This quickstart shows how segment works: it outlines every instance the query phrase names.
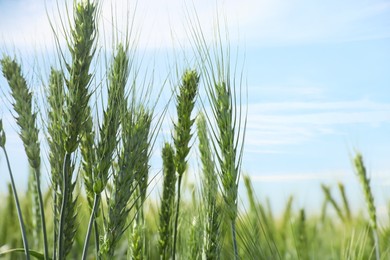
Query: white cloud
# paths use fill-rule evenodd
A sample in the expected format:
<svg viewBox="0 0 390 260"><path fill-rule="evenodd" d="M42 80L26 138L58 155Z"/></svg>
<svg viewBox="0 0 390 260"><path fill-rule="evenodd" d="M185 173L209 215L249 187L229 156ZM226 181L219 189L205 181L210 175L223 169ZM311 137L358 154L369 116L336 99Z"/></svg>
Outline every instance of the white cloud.
<svg viewBox="0 0 390 260"><path fill-rule="evenodd" d="M347 175L344 171L337 172L331 171L333 172L321 172L299 173L287 173L269 174L265 174L259 175L261 174L254 175L256 174L251 174L250 177L253 182L275 182L279 183L284 182L296 182L307 181L322 180L320 181L329 180L339 180L346 177Z"/></svg>
<svg viewBox="0 0 390 260"><path fill-rule="evenodd" d="M269 173L265 172L260 174L252 173L250 175L251 180L254 182L275 182L279 183L284 182L316 181L335 181L335 182L348 180L351 181L358 183L358 179L351 165L351 168L346 170L319 171L305 172L289 172ZM388 171L384 170L380 170L372 173L369 177L373 181L371 185L388 186L389 184L389 178Z"/></svg>
<svg viewBox="0 0 390 260"><path fill-rule="evenodd" d="M246 32L252 31L257 33L248 34L249 43L253 42L263 45L276 45L301 44L317 42L334 42L360 40L376 38L385 38L390 37L390 33L388 29L389 19L390 5L381 1L328 1L320 3L314 1L296 0L294 1L284 1L272 16L264 20L256 20L244 28Z"/></svg>
<svg viewBox="0 0 390 260"><path fill-rule="evenodd" d="M263 150L268 151L270 146L278 146L303 143L304 142L317 137L327 135L343 135L344 133L339 127L355 126L358 124L374 127L386 123L390 123L390 105L383 103L377 103L367 100L357 101L323 102L279 102L256 104L249 104L246 140L246 144L248 148L259 153Z"/></svg>
<svg viewBox="0 0 390 260"><path fill-rule="evenodd" d="M41 47L50 46L53 42L52 32L47 19L45 11L44 1L7 1L0 4L0 17L2 17L2 21L0 24L0 46L4 44L8 48L26 49L33 50L37 47Z"/></svg>
<svg viewBox="0 0 390 260"><path fill-rule="evenodd" d="M369 100L354 100L350 101L316 102L273 102L254 104L250 104L250 111L255 111L254 114L256 114L259 112L269 112L288 111L307 110L311 111L315 110L320 111L343 111L347 110L354 111L381 111L386 112L390 110L390 104L374 102Z"/></svg>
<svg viewBox="0 0 390 260"><path fill-rule="evenodd" d="M367 3L361 1L344 3L334 1L326 2L321 5L302 0L289 1L273 0L262 0L258 1L248 0L238 1L228 0L215 2L206 0L194 1L171 0L167 1L144 0L138 1L135 19L135 27L141 34L140 43L142 47L154 48L169 47L179 42L182 46L188 43L188 25L186 8L194 20L194 7L206 37L212 37L215 26L215 21L218 11L222 25L226 23L234 42L237 35L241 38L239 43L244 43L248 46L303 43L312 42L356 40L363 39L390 37L388 26L390 22L388 18L384 18L390 11L390 4L386 2L375 1ZM21 1L7 1L0 3L0 16L2 20L0 28L1 45L14 46L18 48L41 48L45 46L53 47L54 41L45 10L45 1L19 0ZM119 29L123 32L127 22L126 17L134 11L135 1L107 1L102 1L102 16L106 29L111 28L111 6L113 6ZM46 1L51 19L58 19L58 12L55 6L57 1ZM60 14L65 16L66 12L63 3L60 3ZM111 33L106 35L110 40Z"/></svg>
<svg viewBox="0 0 390 260"><path fill-rule="evenodd" d="M354 124L361 123L375 125L386 122L390 122L390 110L385 111L373 111L351 112L322 112L318 113L314 112L303 114L299 114L271 115L256 115L250 114L250 123L248 123L248 128L255 128L255 125L268 124L283 124L287 125L292 124L298 125L300 124L323 125L337 125Z"/></svg>
<svg viewBox="0 0 390 260"><path fill-rule="evenodd" d="M140 33L139 43L142 48L159 48L172 47L173 42L183 44L188 43L188 15L195 19L193 9L196 10L201 25L206 36L212 36L214 29L213 24L216 18L216 11L217 5L212 1L203 0L194 2L177 0L163 1L148 0L135 2L123 0L111 1L101 1L101 26L99 30L102 38L111 40L113 20L118 33L124 35L129 23L131 23L134 15L134 27L136 34ZM25 0L0 3L0 15L2 19L0 26L1 45L23 49L35 50L46 47L52 48L55 43L45 8L45 1L37 1ZM244 4L228 1L224 4L218 5L218 9L223 8L221 12L227 19L227 27L234 28L251 16L247 15L247 11L254 10L249 6L250 1L246 0ZM55 28L61 31L60 15L67 23L67 11L63 2L56 5L56 1L47 1L47 10ZM71 7L73 1L68 1L70 20L72 15Z"/></svg>

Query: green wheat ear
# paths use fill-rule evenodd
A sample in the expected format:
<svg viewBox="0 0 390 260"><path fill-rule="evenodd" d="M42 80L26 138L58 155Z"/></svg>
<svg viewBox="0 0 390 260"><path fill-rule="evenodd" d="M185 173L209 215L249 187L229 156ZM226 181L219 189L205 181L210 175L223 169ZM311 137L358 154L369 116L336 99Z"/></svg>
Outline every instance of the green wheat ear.
<svg viewBox="0 0 390 260"><path fill-rule="evenodd" d="M340 207L336 201L333 197L332 195L329 187L323 184L322 183L321 187L325 195L326 200L331 203L331 204L334 208L341 221L345 223L347 219L344 216L342 211Z"/></svg>
<svg viewBox="0 0 390 260"><path fill-rule="evenodd" d="M162 150L163 170L163 192L161 200L161 206L159 214L159 248L160 256L162 260L166 260L170 259L171 251L172 253L173 231L174 203L175 195L176 177L174 161L174 151L172 147L169 143L166 143Z"/></svg>
<svg viewBox="0 0 390 260"><path fill-rule="evenodd" d="M122 124L122 135L123 147L118 159L118 171L113 172L113 190L108 198L108 217L105 224L105 232L100 253L103 258L112 257L120 239L128 227L126 224L129 214L140 198L141 194L132 201L130 199L134 198L134 194L137 194L137 188L143 184L137 183L140 172L139 166L148 165L148 161L142 162L139 160L149 160L144 155L145 149L149 149L145 143L145 137L149 135L151 115L148 111L140 107L135 106L127 111ZM137 241L137 246L139 245Z"/></svg>
<svg viewBox="0 0 390 260"><path fill-rule="evenodd" d="M176 170L180 180L187 167L187 156L189 152L190 148L189 143L192 136L191 132L191 128L195 120L191 118L192 111L194 107L198 89L199 77L196 71L192 70L187 70L189 71L184 72L182 79L182 83L180 87L179 94L177 97L177 109L178 121L175 125L174 129L175 133L174 138L174 144L176 149L176 153L175 160Z"/></svg>
<svg viewBox="0 0 390 260"><path fill-rule="evenodd" d="M89 226L84 244L83 254L83 258L87 256L88 244L93 223L95 227L95 235L97 240L98 234L96 219L100 203L101 194L106 187L109 177L109 171L112 165L114 154L119 142L118 139L118 134L120 126L121 118L124 108L126 107L125 90L129 72L129 57L124 47L120 44L117 48L117 51L113 57L113 61L109 70L108 79L108 104L103 113L103 121L100 130L98 143L95 146L95 135L93 128L92 116L89 107L87 108L88 116L85 126L85 129L81 144L81 150L83 157L83 175L88 201L91 209L92 209Z"/></svg>
<svg viewBox="0 0 390 260"><path fill-rule="evenodd" d="M38 130L36 124L37 113L32 112L32 94L27 87L27 83L22 74L21 68L19 64L8 56L6 56L1 61L2 68L4 76L7 80L11 89L11 94L14 99L13 106L17 115L16 120L21 130L20 132L20 136L23 142L26 153L30 164L33 169L39 169L41 160L40 159L40 150L38 138Z"/></svg>
<svg viewBox="0 0 390 260"><path fill-rule="evenodd" d="M370 184L370 179L368 178L366 169L364 164L362 155L359 153L357 153L354 160L354 163L357 175L362 186L364 195L366 202L370 219L370 225L372 229L374 239L376 255L376 259L379 260L380 258L379 240L377 222L376 209L372 192Z"/></svg>
<svg viewBox="0 0 390 260"><path fill-rule="evenodd" d="M88 110L90 95L89 90L89 86L92 76L89 71L92 60L96 51L95 42L97 30L96 18L97 12L96 3L87 0L78 3L74 1L74 23L70 31L69 38L66 39L68 48L72 59L71 62L64 61L69 75L65 80L65 84L67 88L65 99L65 107L63 115L64 124L62 134L64 141L65 154L62 175L62 184L60 188L62 194L61 211L58 230L58 258L65 258L69 253L73 245L76 231L76 221L77 213L75 208L77 203L73 195L75 184L72 180L75 164L72 160L72 156L78 148L88 117Z"/></svg>
<svg viewBox="0 0 390 260"><path fill-rule="evenodd" d="M345 188L345 187L342 183L338 183L338 187L342 198L344 208L346 215L346 217L349 223L352 219L351 212L348 199L346 195Z"/></svg>
<svg viewBox="0 0 390 260"><path fill-rule="evenodd" d="M203 197L205 204L206 211L205 214L205 237L204 250L206 259L220 259L221 235L221 210L218 201L219 189L218 176L216 170L210 145L208 132L205 115L201 112L197 118L197 125L199 144L199 149L202 165L203 179Z"/></svg>
<svg viewBox="0 0 390 260"><path fill-rule="evenodd" d="M64 139L62 135L63 131L64 97L65 97L64 86L64 80L62 72L51 67L51 71L49 79L47 99L48 105L48 110L47 139L49 147L49 158L51 178L51 184L53 200L53 243L54 253L56 253L58 233L57 227L58 228L60 209L62 199L62 195L60 191L62 189L60 186L63 182L62 174L64 157L65 156Z"/></svg>
<svg viewBox="0 0 390 260"><path fill-rule="evenodd" d="M187 167L187 157L191 148L189 144L192 136L191 129L194 123L195 119L192 119L191 116L195 103L198 90L199 78L198 73L194 70L187 70L183 74L178 96L177 97L177 123L174 124L174 134L173 139L176 151L175 158L175 165L178 176L176 210L172 255L173 259L175 259L178 230L181 190L181 184L183 175Z"/></svg>
<svg viewBox="0 0 390 260"><path fill-rule="evenodd" d="M34 186L35 186L39 204L39 211L38 216L41 220L45 257L48 258L48 247L44 207L43 203L40 180L41 176L40 166L41 162L40 153L40 144L38 138L39 131L38 130L36 121L37 113L32 111L32 94L29 89L26 81L22 73L21 66L14 60L7 56L5 56L1 61L3 75L7 80L11 90L11 94L14 99L13 106L17 115L16 120L20 128L19 136L21 137L28 160L34 174Z"/></svg>

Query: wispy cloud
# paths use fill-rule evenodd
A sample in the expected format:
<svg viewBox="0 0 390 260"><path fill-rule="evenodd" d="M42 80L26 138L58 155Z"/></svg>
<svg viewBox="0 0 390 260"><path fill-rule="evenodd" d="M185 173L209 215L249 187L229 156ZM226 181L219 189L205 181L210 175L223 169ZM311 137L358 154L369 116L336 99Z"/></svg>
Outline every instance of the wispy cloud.
<svg viewBox="0 0 390 260"><path fill-rule="evenodd" d="M272 182L280 183L285 182L297 182L306 181L310 182L315 181L341 181L352 180L358 184L358 180L351 165L351 170L318 171L306 172L296 173L298 172L272 173L268 173L266 172L259 174L254 173L250 174L250 177L253 182L267 183ZM390 180L387 171L382 170L371 174L370 177L373 181L372 185L389 186L390 184Z"/></svg>
<svg viewBox="0 0 390 260"><path fill-rule="evenodd" d="M266 174L251 174L250 177L253 182L275 182L279 183L284 182L291 182L312 181L316 180L318 181L331 180L335 180L345 178L347 175L347 173L339 171L341 172L320 172L298 173L292 173Z"/></svg>
<svg viewBox="0 0 390 260"><path fill-rule="evenodd" d="M23 1L4 1L0 2L0 16L2 20L0 24L0 46L11 48L15 47L18 49L25 49L34 50L35 47L44 47L50 45L50 43L54 43L50 26L49 26L46 14L44 1L36 1L27 0Z"/></svg>
<svg viewBox="0 0 390 260"><path fill-rule="evenodd" d="M302 143L321 136L332 135L342 135L346 134L339 127L353 127L357 124L373 127L386 123L390 123L390 104L373 102L368 100L357 100L353 101L327 102L275 102L249 105L246 143L249 150L258 152L270 150L272 146L279 146Z"/></svg>
<svg viewBox="0 0 390 260"><path fill-rule="evenodd" d="M265 45L278 45L301 44L321 42L337 42L361 40L390 37L390 33L388 29L390 22L390 7L389 3L381 1L327 1L320 4L316 2L304 0L297 0L293 1L285 1L278 6L273 15L268 17L264 20L254 20L246 27L245 31L251 31L256 32L248 35L249 43Z"/></svg>
<svg viewBox="0 0 390 260"><path fill-rule="evenodd" d="M135 19L136 29L141 32L140 45L149 48L169 47L178 42L184 45L188 42L188 16L187 9L192 17L195 9L206 36L212 37L214 30L214 24L218 10L222 24L225 23L233 35L237 32L247 45L259 46L264 45L343 41L390 37L388 27L390 23L390 4L382 1L349 1L345 2L335 1L328 1L321 4L306 0L284 1L278 0L244 1L224 1L217 4L213 1L202 0L193 2L177 0L163 1L146 0L138 2ZM40 48L44 46L53 46L54 42L46 14L44 1L22 0L18 1L0 1L0 16L2 20L0 27L1 45L15 46L19 48ZM111 16L112 12L117 16L117 25L122 32L126 27L127 21L126 16L131 15L135 7L134 3L123 0L116 1L102 1L102 16L106 29L110 29ZM58 15L55 5L55 1L46 1L51 18L55 20ZM60 3L60 15L66 15L64 5ZM111 36L109 31L107 37ZM111 6L116 10L112 11Z"/></svg>
<svg viewBox="0 0 390 260"><path fill-rule="evenodd" d="M340 101L326 102L322 101L316 102L273 102L254 104L250 104L251 111L257 111L253 113L256 114L259 112L268 112L291 111L314 111L312 110L321 111L346 111L344 110L353 111L379 111L386 112L390 111L390 104L384 103L380 103L368 100L354 100L350 101Z"/></svg>

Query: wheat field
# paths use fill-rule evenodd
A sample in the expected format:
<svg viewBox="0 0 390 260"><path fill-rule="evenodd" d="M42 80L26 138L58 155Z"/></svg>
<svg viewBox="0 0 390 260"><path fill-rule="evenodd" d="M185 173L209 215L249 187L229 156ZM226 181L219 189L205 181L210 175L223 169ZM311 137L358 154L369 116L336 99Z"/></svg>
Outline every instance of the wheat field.
<svg viewBox="0 0 390 260"><path fill-rule="evenodd" d="M324 198L321 215L312 214L304 209L295 210L293 195L288 201L282 214L275 215L266 200L255 196L251 180L242 170L247 119L246 88L243 72L234 59L227 35L218 30L212 45L206 41L198 19L189 19L189 37L194 57L189 66L177 68L172 74L175 83L167 82L172 91L170 98L160 111L153 105L159 101L159 95L151 95L153 78L136 79L138 71L134 56L137 51L136 41L131 38L131 25L125 38L113 38L113 55L105 57L104 73L97 73L101 45L97 23L100 18L99 2L87 0L72 3L68 10L73 14L62 18L71 19L69 29L64 26L62 32L53 29L54 38L64 37L66 44L57 46L58 62L52 66L41 94L32 91L32 84L24 75L23 58L11 53L1 54L1 72L8 85L9 102L30 168L27 191L17 190L12 169L16 159L14 154L8 154L7 136L0 118L0 136L1 158L7 162L8 167L0 172L9 176L8 192L0 205L0 259L265 259L389 259L390 227L378 225L375 202L362 155L356 152L353 162L366 204L362 206L362 213L351 212L349 198L342 183L336 187L322 186ZM198 182L188 182L189 160L197 161L200 166L197 170ZM162 163L156 176L151 170L151 153L160 154ZM163 123L170 125L170 132L162 143L159 137ZM156 197L152 196L154 179L160 179L161 187ZM174 116L167 113L170 102L174 107ZM42 96L44 101L39 107L34 101ZM42 184L42 179L50 179L49 188ZM239 194L240 182L245 186L245 193ZM104 101L98 102L97 93L103 93ZM48 161L48 169L44 172L43 161ZM240 206L243 197L249 202Z"/></svg>

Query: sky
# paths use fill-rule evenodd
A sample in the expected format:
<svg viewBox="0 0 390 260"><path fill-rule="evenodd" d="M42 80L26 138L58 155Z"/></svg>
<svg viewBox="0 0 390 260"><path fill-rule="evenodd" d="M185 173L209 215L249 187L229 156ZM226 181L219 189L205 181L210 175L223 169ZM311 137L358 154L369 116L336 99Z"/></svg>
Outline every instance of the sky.
<svg viewBox="0 0 390 260"><path fill-rule="evenodd" d="M135 5L135 1L105 1L101 5L103 25L99 28L102 46L111 33L111 7L114 6L117 28L125 32L126 12L133 16L135 6L134 30L138 36L138 47L150 63L156 64L156 75L163 79L173 56L191 49L187 22L194 17L195 9L206 38L212 38L217 14L229 33L230 45L238 48L238 60L243 62L243 70L248 90L248 119L242 172L250 175L257 195L262 202L268 196L275 210L279 212L283 207L290 194L294 194L296 208L319 209L322 203L321 182L331 186L333 192L337 192L337 182L343 182L355 208L364 208L364 199L355 174L352 161L356 151L362 152L371 180L379 211L383 212L389 199L390 169L390 1L367 0L325 1L295 0L290 1L274 0L211 1L205 0L194 1L170 0L166 1L144 0ZM27 77L34 83L38 82L34 73L37 62L35 57L50 57L55 49L55 41L49 24L44 1L28 0L0 0L0 51L21 57ZM7 146L18 184L22 188L27 175L27 165L6 98L2 97L0 105L0 116L4 118L7 135ZM46 7L55 28L59 28L58 11L64 15L65 8L60 4L57 10L55 1L47 0ZM0 192L5 191L9 179L2 154L0 160ZM5 80L0 76L0 89L8 91ZM161 168L157 158L153 169ZM194 162L189 168L197 168Z"/></svg>

